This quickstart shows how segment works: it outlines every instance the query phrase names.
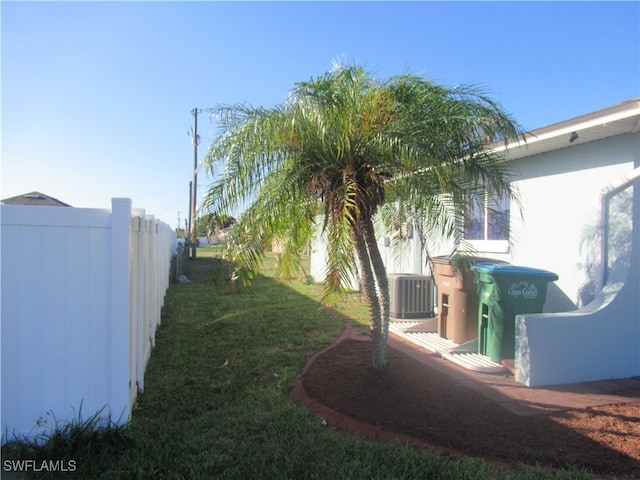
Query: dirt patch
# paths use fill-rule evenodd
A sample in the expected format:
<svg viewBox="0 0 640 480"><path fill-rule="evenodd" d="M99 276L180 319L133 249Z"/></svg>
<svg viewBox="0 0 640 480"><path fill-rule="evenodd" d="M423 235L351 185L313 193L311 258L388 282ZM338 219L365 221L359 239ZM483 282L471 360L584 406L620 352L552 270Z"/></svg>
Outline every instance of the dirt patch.
<svg viewBox="0 0 640 480"><path fill-rule="evenodd" d="M352 418L380 427L385 431L401 433L429 443L468 455L512 463L539 464L554 467L579 466L599 474L640 475L640 402L526 416L511 413L483 395L453 380L448 376L392 348L388 348L388 356L392 369L390 375L381 378L371 371L371 342L348 339L319 355L303 376L303 387L311 399Z"/></svg>

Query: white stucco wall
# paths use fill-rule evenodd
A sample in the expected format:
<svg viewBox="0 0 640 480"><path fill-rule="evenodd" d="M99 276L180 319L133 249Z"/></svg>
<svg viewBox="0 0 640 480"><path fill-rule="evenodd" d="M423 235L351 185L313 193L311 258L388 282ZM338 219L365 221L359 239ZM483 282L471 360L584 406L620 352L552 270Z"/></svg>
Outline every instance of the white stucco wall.
<svg viewBox="0 0 640 480"><path fill-rule="evenodd" d="M327 255L327 233L322 231L323 221L323 216L318 216L316 220L316 231L311 244L310 267L310 274L313 278L315 282L323 282L326 276L326 271L328 260ZM359 290L359 282L356 272L353 277L345 286L347 289L356 291ZM354 273L357 269L356 260L354 257Z"/></svg>
<svg viewBox="0 0 640 480"><path fill-rule="evenodd" d="M634 162L637 157L637 135L627 134L518 160L513 163L519 172L514 183L521 196L522 212L512 204L511 231L513 245L509 261L513 264L531 266L549 270L559 274L559 279L555 284L559 289L551 286L545 311L565 311L574 309L581 304L579 296L580 289L588 280L585 269L585 262L589 254L599 247L595 243L586 241L588 235L598 224L598 202L600 193L606 186L617 180L634 168Z"/></svg>
<svg viewBox="0 0 640 480"><path fill-rule="evenodd" d="M422 274L430 271L425 263L421 242L415 232L407 241L399 242L392 242L384 232L380 223L376 217L375 224L378 246L388 274L397 273L413 273ZM326 234L320 230L323 224L322 217L318 217L316 222L317 228L313 239L312 239L310 263L311 274L316 282L322 282L326 275L327 256L326 247ZM354 277L347 287L354 290L359 290L359 279Z"/></svg>
<svg viewBox="0 0 640 480"><path fill-rule="evenodd" d="M630 260L626 267L619 266L611 272L608 282L593 302L575 311L551 314L521 315L516 318L516 352L515 356L516 380L530 386L551 385L640 376L640 276L640 182L636 169L635 195L634 200Z"/></svg>
<svg viewBox="0 0 640 480"><path fill-rule="evenodd" d="M399 242L395 242L382 232L382 228L377 226L377 231L378 245L388 274L399 273L409 273L422 274L429 271L425 261L421 243L415 232L406 240Z"/></svg>

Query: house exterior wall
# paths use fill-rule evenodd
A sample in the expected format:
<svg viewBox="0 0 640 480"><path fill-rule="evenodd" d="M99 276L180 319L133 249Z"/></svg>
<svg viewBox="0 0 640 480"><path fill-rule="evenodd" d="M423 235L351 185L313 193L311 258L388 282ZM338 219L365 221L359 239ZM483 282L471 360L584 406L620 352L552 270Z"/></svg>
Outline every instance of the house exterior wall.
<svg viewBox="0 0 640 480"><path fill-rule="evenodd" d="M614 252L614 256L628 261L609 263L612 267L603 289L598 292L594 301L579 309L569 312L516 316L516 352L515 356L516 380L530 386L549 385L631 377L640 375L640 272L640 168L636 168L631 175L634 179L631 212L632 222L625 227L630 230L630 247L621 252ZM603 222L604 230L612 231L606 226L614 223Z"/></svg>
<svg viewBox="0 0 640 480"><path fill-rule="evenodd" d="M405 232L407 236L404 240L398 241L393 241L384 231L379 217L375 223L377 243L388 274L405 273L424 274L430 270L426 262L420 239L412 227L407 227L409 230Z"/></svg>
<svg viewBox="0 0 640 480"><path fill-rule="evenodd" d="M326 243L327 245L327 233L322 231L323 218L320 214L316 220L317 227L311 243L310 256L310 274L316 282L323 282L326 276L326 268L328 263ZM359 290L359 280L357 277L357 271L356 260L354 257L354 276L346 283L345 288L356 291Z"/></svg>
<svg viewBox="0 0 640 480"><path fill-rule="evenodd" d="M594 254L597 260L599 242L593 236L600 220L598 216L600 191L632 170L637 159L637 134L626 134L518 160L512 162L518 173L513 183L521 197L522 212L516 206L512 207L511 224L512 247L508 259L513 264L529 266L546 269L558 274L559 280L549 288L546 311L568 311L583 305L592 299L586 292L585 286L593 280Z"/></svg>
<svg viewBox="0 0 640 480"><path fill-rule="evenodd" d="M414 233L406 240L402 242L393 242L384 232L377 217L375 221L376 236L379 249L388 274L401 273L429 274L429 267L425 261L423 250L418 236ZM311 243L310 267L311 275L316 282L322 282L326 275L327 258L326 233L321 231L323 223L322 216L319 216L316 222L316 231ZM354 257L354 267L355 275L349 280L347 288L355 291L359 289L359 280L357 272L357 262Z"/></svg>

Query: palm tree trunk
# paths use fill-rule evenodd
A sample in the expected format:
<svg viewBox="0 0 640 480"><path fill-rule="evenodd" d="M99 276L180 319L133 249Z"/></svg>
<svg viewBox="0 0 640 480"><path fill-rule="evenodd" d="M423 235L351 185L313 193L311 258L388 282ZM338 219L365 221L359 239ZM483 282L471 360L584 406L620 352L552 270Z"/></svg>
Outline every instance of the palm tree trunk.
<svg viewBox="0 0 640 480"><path fill-rule="evenodd" d="M364 232L365 240L369 254L377 286L377 291L378 299L381 309L381 344L380 348L384 349L381 355L383 355L386 363L386 349L388 337L390 310L390 305L388 281L384 264L375 236L375 232L372 220L370 218L365 221Z"/></svg>
<svg viewBox="0 0 640 480"><path fill-rule="evenodd" d="M354 229L354 233L356 240L356 250L360 267L360 279L362 288L369 311L371 320L372 354L372 365L374 370L378 372L383 372L387 370L388 364L386 356L386 350L387 336L384 331L388 329L388 321L385 329L384 312L384 308L379 296L379 287L377 277L374 273L370 246L366 239L366 222L358 222L358 225ZM388 303L386 315L388 320ZM381 257L377 251L378 257ZM377 250L377 243L375 247Z"/></svg>

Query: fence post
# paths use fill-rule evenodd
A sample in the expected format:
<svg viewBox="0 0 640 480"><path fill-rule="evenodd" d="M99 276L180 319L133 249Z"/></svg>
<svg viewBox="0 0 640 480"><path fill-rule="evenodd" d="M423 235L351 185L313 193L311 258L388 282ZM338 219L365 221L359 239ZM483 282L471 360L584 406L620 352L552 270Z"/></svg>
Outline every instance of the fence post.
<svg viewBox="0 0 640 480"><path fill-rule="evenodd" d="M111 292L110 305L110 359L111 363L110 374L110 412L112 420L124 422L128 421L131 410L129 398L129 371L130 367L129 337L130 322L129 300L130 292L129 287L130 277L129 273L130 263L129 258L130 226L132 206L131 200L127 198L112 198L111 231L111 271L110 288Z"/></svg>
<svg viewBox="0 0 640 480"><path fill-rule="evenodd" d="M141 273L143 261L143 253L140 246L142 235L142 226L144 214L144 210L138 209L133 209L132 213L131 228L130 261L130 335L130 394L130 404L132 406L139 391L142 391L143 385L143 348L144 342L143 333L141 329L140 310L141 306L140 297L142 289L143 281Z"/></svg>
<svg viewBox="0 0 640 480"><path fill-rule="evenodd" d="M133 314L132 323L136 333L135 359L136 371L131 381L135 378L137 391L143 391L144 387L144 370L146 362L145 356L147 339L145 335L144 324L144 289L145 281L144 274L145 252L144 248L145 244L145 220L146 214L144 209L137 209L133 212L137 217L135 243L134 249L135 253L135 258L133 259L132 268L135 273L135 284L130 287L135 290L132 308Z"/></svg>

